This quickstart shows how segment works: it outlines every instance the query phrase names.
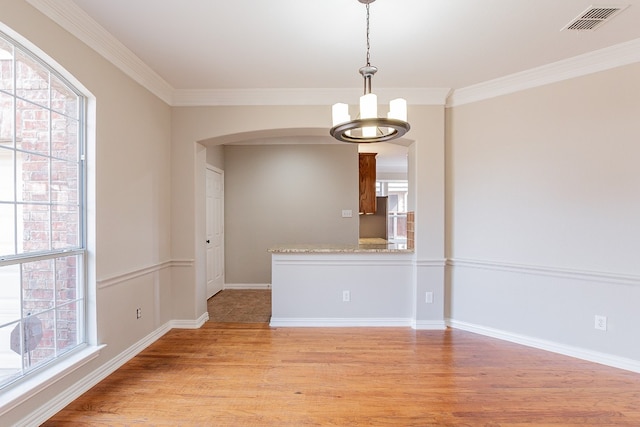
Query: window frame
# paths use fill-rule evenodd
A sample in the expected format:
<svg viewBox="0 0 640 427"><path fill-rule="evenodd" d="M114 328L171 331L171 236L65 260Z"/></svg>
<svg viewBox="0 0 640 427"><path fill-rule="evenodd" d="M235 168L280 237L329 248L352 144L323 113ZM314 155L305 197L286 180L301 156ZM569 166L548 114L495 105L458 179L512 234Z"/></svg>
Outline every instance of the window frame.
<svg viewBox="0 0 640 427"><path fill-rule="evenodd" d="M91 294L88 285L89 274L88 261L88 186L89 180L87 160L87 146L89 107L91 100L83 86L72 82L63 75L62 68L52 59L35 47L30 48L16 39L22 38L0 24L0 37L13 46L13 87L11 92L2 91L3 94L13 97L13 123L11 147L1 148L13 152L14 193L12 202L7 201L3 204L13 206L14 220L11 225L14 235L14 245L16 245L18 226L18 205L27 203L19 200L15 190L17 185L16 158L17 153L34 153L17 146L17 102L23 100L33 104L33 101L19 96L16 81L16 57L18 51L49 73L49 99L48 106L44 107L49 113L63 114L52 106L50 95L54 89L51 84L53 76L68 90L77 96L77 117L72 118L77 121L77 136L76 140L77 156L77 202L78 206L77 247L55 249L50 245L49 250L17 253L17 247L14 247L14 254L0 255L0 267L11 266L20 266L20 315L17 323L8 322L12 325L24 322L30 316L25 316L22 302L24 287L22 280L22 264L40 261L62 259L73 256L78 260L75 289L77 293L73 300L78 306L76 323L77 327L75 344L60 351L55 347L55 355L37 366L25 369L24 360L24 353L19 357L23 359L19 373L8 381L0 384L0 392L8 392L25 384L42 381L38 379L48 370L54 375L67 364L76 360L90 344L91 337L89 326L95 310L89 306ZM62 160L53 154L50 146L47 156L50 166L54 160ZM49 116L49 143L52 143L51 135L53 131L51 124L53 119ZM59 307L55 304L42 312L55 312ZM51 207L56 205L50 197L47 204ZM88 354L94 354L96 350L95 346ZM51 235L48 242L53 242ZM51 184L51 174L48 180Z"/></svg>

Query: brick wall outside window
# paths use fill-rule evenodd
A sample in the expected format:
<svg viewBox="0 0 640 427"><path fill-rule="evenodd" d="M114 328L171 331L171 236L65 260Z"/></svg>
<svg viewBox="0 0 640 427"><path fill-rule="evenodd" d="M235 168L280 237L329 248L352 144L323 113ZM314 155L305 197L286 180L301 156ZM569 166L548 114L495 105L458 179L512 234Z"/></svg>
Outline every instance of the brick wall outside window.
<svg viewBox="0 0 640 427"><path fill-rule="evenodd" d="M0 38L0 48L13 54L16 61L0 56L0 147L4 147L0 168L11 168L13 174L3 172L3 177L10 177L14 185L12 190L0 193L0 201L5 202L4 206L13 206L16 241L3 247L11 246L10 252L2 255L43 254L52 251L81 249L83 245L81 233L81 172L79 154L79 96L46 67L19 50L12 52L9 44ZM79 286L82 282L82 255L74 254L20 261L19 277L11 283L19 283L22 302L17 320L21 318L23 347L23 366L30 368L54 358L59 354L77 345L83 339L79 335L80 318L83 314ZM38 334L37 346L30 348L29 333Z"/></svg>

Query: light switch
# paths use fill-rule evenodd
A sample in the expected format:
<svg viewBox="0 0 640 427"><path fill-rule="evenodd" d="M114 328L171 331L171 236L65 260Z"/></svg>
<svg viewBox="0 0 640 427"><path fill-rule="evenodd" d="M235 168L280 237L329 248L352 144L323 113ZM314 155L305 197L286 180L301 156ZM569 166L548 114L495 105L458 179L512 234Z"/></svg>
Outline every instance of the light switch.
<svg viewBox="0 0 640 427"><path fill-rule="evenodd" d="M351 218L352 216L352 210L342 210L342 217L345 218Z"/></svg>
<svg viewBox="0 0 640 427"><path fill-rule="evenodd" d="M430 304L433 303L433 292L426 292L425 302Z"/></svg>

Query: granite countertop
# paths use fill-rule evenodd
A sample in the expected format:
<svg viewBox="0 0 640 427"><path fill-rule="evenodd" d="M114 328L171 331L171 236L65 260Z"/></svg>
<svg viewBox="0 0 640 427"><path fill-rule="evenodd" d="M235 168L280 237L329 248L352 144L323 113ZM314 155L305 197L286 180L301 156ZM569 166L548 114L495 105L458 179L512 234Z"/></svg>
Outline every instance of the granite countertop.
<svg viewBox="0 0 640 427"><path fill-rule="evenodd" d="M390 243L384 239L372 238L359 239L359 244L355 245L337 244L291 244L275 246L269 249L269 253L277 253L281 254L286 253L292 254L315 253L407 253L412 253L414 249L407 249L407 244Z"/></svg>

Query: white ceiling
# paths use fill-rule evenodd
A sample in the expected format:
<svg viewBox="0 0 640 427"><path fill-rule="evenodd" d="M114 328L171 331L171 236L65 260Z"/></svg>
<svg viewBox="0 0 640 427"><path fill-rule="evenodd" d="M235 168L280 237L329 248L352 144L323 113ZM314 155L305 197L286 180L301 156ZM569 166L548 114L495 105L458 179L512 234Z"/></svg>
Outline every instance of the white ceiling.
<svg viewBox="0 0 640 427"><path fill-rule="evenodd" d="M357 72L365 63L365 6L355 0L72 0L82 9L151 68L174 89L319 88L361 88L361 78ZM380 69L373 82L374 88L461 88L555 62L624 42L640 38L640 0L528 0L378 0L371 4L371 63ZM597 30L581 32L561 31L564 26L592 4L609 6L622 4L630 7Z"/></svg>
<svg viewBox="0 0 640 427"><path fill-rule="evenodd" d="M329 105L337 101L355 103L362 90L362 79L357 70L366 63L365 6L356 0L27 0L111 60L171 105L278 103ZM570 75L569 69L589 69L589 62L600 62L590 71L597 71L603 62L640 62L640 0L505 0L378 0L371 4L371 64L380 68L373 80L373 89L384 103L386 93L407 97L410 104L449 103L459 94L473 95L477 88L503 81L524 88L531 80L546 81L551 73ZM591 6L629 6L595 31L560 31L571 21ZM528 75L532 70L547 70L545 77ZM346 93L355 98L343 98Z"/></svg>

